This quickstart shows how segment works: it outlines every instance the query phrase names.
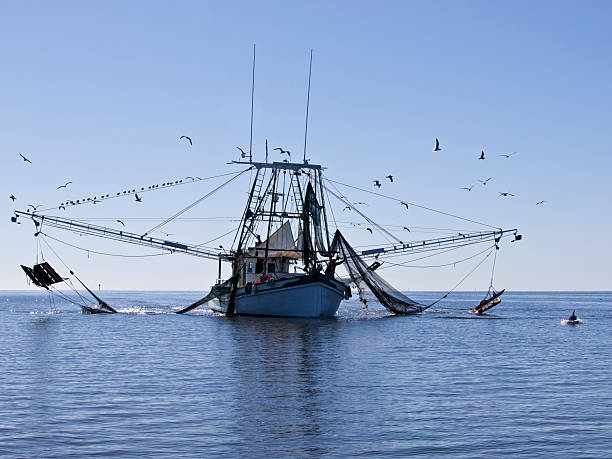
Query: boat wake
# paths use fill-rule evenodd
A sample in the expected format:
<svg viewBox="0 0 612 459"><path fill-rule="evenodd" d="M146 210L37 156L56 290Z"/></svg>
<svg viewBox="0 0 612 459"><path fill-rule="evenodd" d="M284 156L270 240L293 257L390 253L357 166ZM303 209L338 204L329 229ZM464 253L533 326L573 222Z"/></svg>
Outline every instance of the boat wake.
<svg viewBox="0 0 612 459"><path fill-rule="evenodd" d="M578 318L574 320L565 319L567 320L562 320L561 323L563 325L571 325L569 326L582 324L585 322L581 319Z"/></svg>

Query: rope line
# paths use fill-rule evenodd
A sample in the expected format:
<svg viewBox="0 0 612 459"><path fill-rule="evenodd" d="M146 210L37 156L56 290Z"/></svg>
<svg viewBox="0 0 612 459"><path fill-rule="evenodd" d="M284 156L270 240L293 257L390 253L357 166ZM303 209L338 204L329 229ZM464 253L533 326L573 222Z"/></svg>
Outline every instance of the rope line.
<svg viewBox="0 0 612 459"><path fill-rule="evenodd" d="M472 259L493 248L495 246L490 246L479 252L475 254L465 258L452 262L444 264L434 265L408 265L408 263L435 256L443 254L444 252L434 254L422 257L402 263L385 262L388 264L394 266L406 267L413 268L429 268L444 267L453 265L461 263ZM455 250L458 248L454 248L449 250ZM380 269L385 269L381 267Z"/></svg>
<svg viewBox="0 0 612 459"><path fill-rule="evenodd" d="M491 251L469 272L451 289L447 292L440 298L434 302L429 305L428 307L430 307L436 304L442 300L443 299L444 299L464 282L478 267L482 265L486 259L490 256L492 251Z"/></svg>
<svg viewBox="0 0 612 459"><path fill-rule="evenodd" d="M123 258L140 258L153 257L173 254L174 252L171 251L167 252L154 254L134 255L129 255L108 253L95 251L77 246L61 240L50 235L46 233L39 233L55 241L73 248L90 253L99 255L116 257Z"/></svg>
<svg viewBox="0 0 612 459"><path fill-rule="evenodd" d="M398 202L404 202L415 207L451 217L465 221L485 226L490 228L497 229L502 229L485 223L470 219L462 217L446 212L435 209L415 203L403 200L376 192L351 185L346 184L341 182L326 178L327 181L361 191L363 192L382 197Z"/></svg>
<svg viewBox="0 0 612 459"><path fill-rule="evenodd" d="M245 173L254 167L252 166L240 172L234 174L232 178L220 185L205 195L189 205L172 216L168 218L161 223L155 226L143 234L145 236L158 229L164 226L168 223L194 207L227 185L232 182Z"/></svg>
<svg viewBox="0 0 612 459"><path fill-rule="evenodd" d="M75 200L69 199L62 203L58 206L41 209L40 212L51 210L56 210L63 206L69 206L70 207L85 204L95 204L95 203L111 199L134 195L136 193L142 193L161 190L181 185L185 185L209 180L234 174L234 172L231 172L203 178L197 177L188 177L183 179L179 179L167 182L160 187L160 185L154 185L147 187L139 186L141 187L133 188L121 192L117 192L112 194L108 193L93 197ZM187 178L189 181L184 182Z"/></svg>

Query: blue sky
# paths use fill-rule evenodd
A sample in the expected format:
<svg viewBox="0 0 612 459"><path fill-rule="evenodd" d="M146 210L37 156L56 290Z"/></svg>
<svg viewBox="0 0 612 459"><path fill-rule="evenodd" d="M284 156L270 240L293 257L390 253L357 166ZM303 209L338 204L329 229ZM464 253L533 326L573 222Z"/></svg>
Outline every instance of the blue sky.
<svg viewBox="0 0 612 459"><path fill-rule="evenodd" d="M608 186L611 162L611 4L607 2L39 2L0 2L1 107L0 112L4 224L0 224L3 254L0 269L0 289L27 288L18 264L34 263L37 249L30 225L9 223L13 209L30 204L54 205L60 201L193 175L208 176L237 170L224 163L237 158L235 146L248 147L252 43L257 43L254 148L257 160L262 158L264 140L296 152L302 149L309 49L314 49L308 156L327 167L326 176L369 189L371 181L392 173L397 182L384 185L381 192L503 227L518 227L525 236L521 244L505 244L499 254L495 284L514 290L612 290L609 265L611 250L606 238L611 226ZM89 255L63 247L61 253L68 263L92 283L115 289L207 289L215 277L216 263L180 256L125 259ZM174 192L150 193L140 208L128 199L72 210L68 216L87 218L156 218L168 216L210 190L211 185L189 185ZM443 290L455 284L462 272L404 270L389 276L398 288ZM247 184L245 180L215 201L195 210L188 217L235 216L241 212ZM192 219L170 229L189 242L202 242L232 228L231 224ZM381 223L420 225L430 217L372 203L371 210ZM489 272L485 269L462 285L462 289L487 289ZM128 249L108 243L92 242L98 250L118 253ZM459 189L488 176L493 180L468 192ZM192 136L193 148L177 140L180 135ZM441 140L442 152L431 152L436 136ZM154 225L134 219L134 230ZM499 198L500 190L517 194L513 199ZM74 182L67 190L55 190L68 179ZM21 162L19 152L33 160L32 166ZM355 243L368 243L363 234L356 234ZM488 153L485 161L476 160L482 148ZM497 155L518 151L510 160ZM14 205L8 198L12 192L18 198ZM149 253L129 248L129 254Z"/></svg>

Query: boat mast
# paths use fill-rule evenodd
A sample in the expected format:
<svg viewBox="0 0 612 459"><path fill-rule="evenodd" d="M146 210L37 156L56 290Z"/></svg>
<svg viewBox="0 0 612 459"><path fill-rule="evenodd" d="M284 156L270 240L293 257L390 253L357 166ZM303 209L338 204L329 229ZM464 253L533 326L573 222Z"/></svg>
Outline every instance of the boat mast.
<svg viewBox="0 0 612 459"><path fill-rule="evenodd" d="M253 163L252 162L252 150L253 128L253 123L254 101L254 94L255 72L255 68L256 48L256 44L253 44L253 54L252 77L252 82L251 105L250 128L249 158L249 162Z"/></svg>
<svg viewBox="0 0 612 459"><path fill-rule="evenodd" d="M308 131L308 124L309 110L310 90L311 84L312 62L312 48L310 51L310 57L309 72L308 83L307 100L306 109L305 130L304 139L303 160L305 164L306 162L307 137Z"/></svg>
<svg viewBox="0 0 612 459"><path fill-rule="evenodd" d="M271 232L272 219L275 213L276 203L276 196L277 174L277 169L273 167L271 181L273 182L271 194L270 213L268 219L268 223L266 241L264 261L264 273L268 275L268 262L269 244L269 240Z"/></svg>
<svg viewBox="0 0 612 459"><path fill-rule="evenodd" d="M331 261L332 255L330 249L331 247L329 235L328 222L327 218L325 202L323 188L322 183L321 170L315 171L317 179L319 185L321 200L321 205L323 212L326 239L327 241L328 257Z"/></svg>

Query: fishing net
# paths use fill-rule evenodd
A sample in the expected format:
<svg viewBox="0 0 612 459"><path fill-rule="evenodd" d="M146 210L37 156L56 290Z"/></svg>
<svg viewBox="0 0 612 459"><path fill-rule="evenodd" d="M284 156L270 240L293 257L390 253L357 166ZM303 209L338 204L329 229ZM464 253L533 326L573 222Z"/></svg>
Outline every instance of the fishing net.
<svg viewBox="0 0 612 459"><path fill-rule="evenodd" d="M188 306L176 312L178 314L182 314L192 310L201 305L206 303L211 300L218 298L220 305L225 306L229 303L234 281L238 279L241 271L239 270L238 272L224 282L212 286L210 293L203 298Z"/></svg>
<svg viewBox="0 0 612 459"><path fill-rule="evenodd" d="M423 305L411 299L393 287L374 271L378 267L374 264L369 267L364 261L348 243L341 233L337 229L333 240L331 250L339 254L343 260L346 268L352 281L357 287L360 293L360 299L367 305L367 298L364 291L369 290L377 300L389 311L396 314L412 314L422 312L430 306Z"/></svg>

